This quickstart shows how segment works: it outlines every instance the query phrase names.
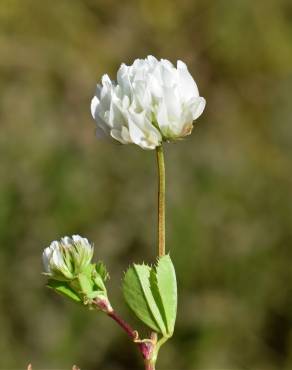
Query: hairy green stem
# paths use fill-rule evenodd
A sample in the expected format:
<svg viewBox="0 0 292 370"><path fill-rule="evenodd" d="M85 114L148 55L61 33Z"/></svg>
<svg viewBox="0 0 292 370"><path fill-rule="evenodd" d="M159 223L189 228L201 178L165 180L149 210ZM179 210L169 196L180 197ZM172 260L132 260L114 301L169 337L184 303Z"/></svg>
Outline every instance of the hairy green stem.
<svg viewBox="0 0 292 370"><path fill-rule="evenodd" d="M162 145L156 148L157 163L158 169L158 253L159 257L164 256L165 254L165 167L163 149Z"/></svg>

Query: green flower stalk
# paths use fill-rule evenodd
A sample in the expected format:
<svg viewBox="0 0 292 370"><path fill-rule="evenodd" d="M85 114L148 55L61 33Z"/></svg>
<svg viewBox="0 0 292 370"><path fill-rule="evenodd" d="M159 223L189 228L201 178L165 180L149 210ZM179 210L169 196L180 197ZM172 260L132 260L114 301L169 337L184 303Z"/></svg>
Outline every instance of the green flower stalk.
<svg viewBox="0 0 292 370"><path fill-rule="evenodd" d="M163 148L162 145L156 148L157 161L158 171L158 256L161 257L165 254L165 168Z"/></svg>

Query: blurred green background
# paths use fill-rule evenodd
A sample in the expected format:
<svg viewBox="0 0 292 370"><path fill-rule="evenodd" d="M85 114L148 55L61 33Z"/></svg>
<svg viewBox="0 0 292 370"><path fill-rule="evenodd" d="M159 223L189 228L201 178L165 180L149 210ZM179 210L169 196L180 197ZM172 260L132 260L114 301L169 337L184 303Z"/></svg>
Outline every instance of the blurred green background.
<svg viewBox="0 0 292 370"><path fill-rule="evenodd" d="M114 306L136 326L120 295L121 275L132 261L154 261L156 248L156 174L155 153L132 146L122 146L96 140L89 108L95 85L103 73L109 73L112 78L121 62L132 63L134 59L150 54L173 61L180 59L186 62L207 102L206 110L195 126L193 134L186 141L166 146L167 178L167 244L176 266L179 286L179 307L175 336L161 351L158 368L171 370L252 369L275 370L292 368L292 174L292 122L291 118L292 74L292 4L290 0L147 1L83 0L0 0L0 272L0 369L22 369L31 361L36 369L70 369L74 362L86 370L140 369L141 365L137 350L108 318L78 307L44 288L45 280L41 276L41 252L52 240L77 232L95 243L97 257L105 261L111 273L110 296Z"/></svg>

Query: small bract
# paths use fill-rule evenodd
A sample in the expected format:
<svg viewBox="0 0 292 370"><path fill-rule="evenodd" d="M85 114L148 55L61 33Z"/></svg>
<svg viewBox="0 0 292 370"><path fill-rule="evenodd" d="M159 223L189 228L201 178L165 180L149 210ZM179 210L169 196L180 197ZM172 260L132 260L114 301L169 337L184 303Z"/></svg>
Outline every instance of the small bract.
<svg viewBox="0 0 292 370"><path fill-rule="evenodd" d="M93 255L93 248L86 238L83 238L78 235L74 235L71 237L64 237L59 241L54 241L43 251L43 263L46 275L56 280L73 280L78 274L83 272L90 265Z"/></svg>
<svg viewBox="0 0 292 370"><path fill-rule="evenodd" d="M130 67L122 63L117 73L117 81L111 81L108 75L103 75L101 83L97 85L96 93L91 103L91 112L97 126L97 137L109 136L123 144L134 143L144 149L154 149L165 141L170 141L185 137L192 132L193 121L201 115L205 106L205 99L199 96L199 92L196 84L189 72L184 62L178 60L176 68L171 62L162 58L159 62L154 56L149 56L145 59L136 59Z"/></svg>

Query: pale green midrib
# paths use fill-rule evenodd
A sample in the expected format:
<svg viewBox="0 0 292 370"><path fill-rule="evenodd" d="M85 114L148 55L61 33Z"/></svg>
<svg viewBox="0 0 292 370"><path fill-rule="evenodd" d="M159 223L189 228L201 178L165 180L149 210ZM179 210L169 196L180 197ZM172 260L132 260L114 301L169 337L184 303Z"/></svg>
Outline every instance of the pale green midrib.
<svg viewBox="0 0 292 370"><path fill-rule="evenodd" d="M139 275L137 272L135 264L134 266L135 272L138 278L138 280L142 288L143 295L147 304L147 306L150 312L154 322L156 323L157 329L158 327L161 331L163 335L167 334L166 326L163 331L162 329L161 329L159 324L155 318L155 316L151 307L151 305L148 300L144 288L143 284L140 278L139 279ZM155 298L154 301L159 312L161 314L160 310L155 301ZM165 324L165 323L162 316L162 320L165 326ZM149 281L150 291L151 289L151 285Z"/></svg>
<svg viewBox="0 0 292 370"><path fill-rule="evenodd" d="M161 293L159 288L158 281L157 271L154 270L153 272L154 274L154 279L153 284L156 284L156 286L158 294L161 304L161 310L157 305L159 311L161 314L162 319L164 323L166 331L166 334L169 334L170 332L168 323L167 318L166 312L164 306L164 301L163 301ZM150 288L151 286L151 281L150 283Z"/></svg>

